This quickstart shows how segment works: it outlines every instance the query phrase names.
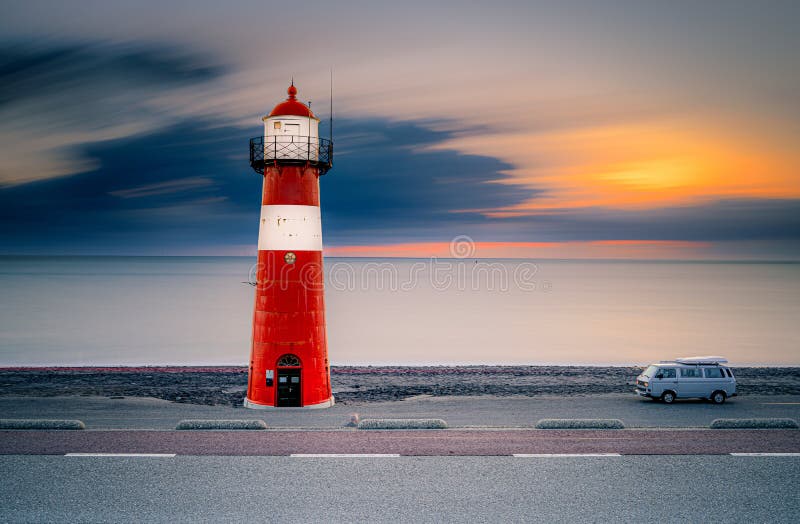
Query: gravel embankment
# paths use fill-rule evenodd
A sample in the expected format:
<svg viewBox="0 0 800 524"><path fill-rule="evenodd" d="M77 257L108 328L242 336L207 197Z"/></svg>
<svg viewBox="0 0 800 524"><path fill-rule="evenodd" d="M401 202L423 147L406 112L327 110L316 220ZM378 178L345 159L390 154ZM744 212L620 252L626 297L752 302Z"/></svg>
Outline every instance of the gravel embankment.
<svg viewBox="0 0 800 524"><path fill-rule="evenodd" d="M536 396L543 395L566 396L630 392L634 381L641 368L616 367L518 366L406 367L340 367L332 367L333 388L338 403L397 400L420 395L443 396ZM150 397L193 404L241 406L247 384L247 369L243 367L142 367L136 368L12 368L0 369L0 395L40 396L45 397L71 395L122 397ZM740 394L777 395L800 395L800 368L734 368Z"/></svg>

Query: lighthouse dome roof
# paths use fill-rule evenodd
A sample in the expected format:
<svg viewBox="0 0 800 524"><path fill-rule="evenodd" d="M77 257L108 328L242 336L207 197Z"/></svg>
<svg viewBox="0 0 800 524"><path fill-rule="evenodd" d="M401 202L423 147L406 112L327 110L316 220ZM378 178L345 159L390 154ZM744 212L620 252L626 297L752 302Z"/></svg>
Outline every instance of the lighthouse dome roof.
<svg viewBox="0 0 800 524"><path fill-rule="evenodd" d="M316 118L309 107L296 99L297 89L292 83L287 90L288 98L284 101L275 106L267 118L275 116L280 116L289 115Z"/></svg>

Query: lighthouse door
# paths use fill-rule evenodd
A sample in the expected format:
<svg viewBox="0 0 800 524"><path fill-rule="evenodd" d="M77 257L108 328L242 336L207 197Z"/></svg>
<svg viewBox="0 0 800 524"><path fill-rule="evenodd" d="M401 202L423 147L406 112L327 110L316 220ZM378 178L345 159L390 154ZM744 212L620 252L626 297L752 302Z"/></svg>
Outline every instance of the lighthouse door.
<svg viewBox="0 0 800 524"><path fill-rule="evenodd" d="M286 123L283 130L284 134L290 135L294 135L299 136L300 134L300 125L298 124L294 124Z"/></svg>
<svg viewBox="0 0 800 524"><path fill-rule="evenodd" d="M301 396L300 369L278 369L277 407L301 407Z"/></svg>

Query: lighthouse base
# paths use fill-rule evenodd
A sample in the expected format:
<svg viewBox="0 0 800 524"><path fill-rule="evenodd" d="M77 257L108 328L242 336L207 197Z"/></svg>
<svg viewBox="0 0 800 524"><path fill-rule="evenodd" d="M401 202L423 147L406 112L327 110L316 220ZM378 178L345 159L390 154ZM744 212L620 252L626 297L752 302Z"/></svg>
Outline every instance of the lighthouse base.
<svg viewBox="0 0 800 524"><path fill-rule="evenodd" d="M252 401L245 397L243 404L245 408L263 410L274 410L278 411L293 410L303 410L322 409L332 407L335 403L334 397L331 397L330 399L321 403L307 405L300 407L281 407L269 405L259 404Z"/></svg>

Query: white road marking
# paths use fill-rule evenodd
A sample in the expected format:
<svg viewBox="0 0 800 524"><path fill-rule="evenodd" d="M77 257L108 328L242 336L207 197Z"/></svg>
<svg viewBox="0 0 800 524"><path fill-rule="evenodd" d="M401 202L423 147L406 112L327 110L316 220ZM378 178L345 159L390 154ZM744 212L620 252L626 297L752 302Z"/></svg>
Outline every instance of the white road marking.
<svg viewBox="0 0 800 524"><path fill-rule="evenodd" d="M368 454L291 454L290 457L307 458L371 458L400 457L400 454L372 454L366 453Z"/></svg>
<svg viewBox="0 0 800 524"><path fill-rule="evenodd" d="M566 453L564 454L513 454L514 457L523 458L550 458L573 457L618 457L622 455L618 453L585 453L581 454L577 453Z"/></svg>
<svg viewBox="0 0 800 524"><path fill-rule="evenodd" d="M780 457L796 457L800 456L800 453L783 453L777 452L779 453L730 453L731 456L749 457L754 456L759 456Z"/></svg>
<svg viewBox="0 0 800 524"><path fill-rule="evenodd" d="M74 457L165 457L170 458L176 456L176 454L139 453L68 453L63 456Z"/></svg>

